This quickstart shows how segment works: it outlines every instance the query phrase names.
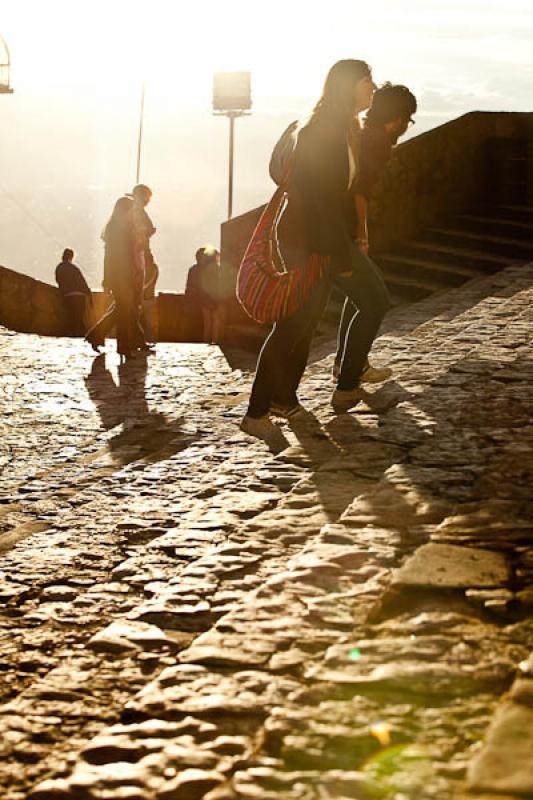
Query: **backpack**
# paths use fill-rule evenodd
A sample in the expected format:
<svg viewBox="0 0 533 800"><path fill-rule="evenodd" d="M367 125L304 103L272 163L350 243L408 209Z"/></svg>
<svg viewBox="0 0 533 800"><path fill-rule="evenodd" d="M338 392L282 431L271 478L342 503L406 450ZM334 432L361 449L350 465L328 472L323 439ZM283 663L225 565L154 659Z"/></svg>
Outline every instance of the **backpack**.
<svg viewBox="0 0 533 800"><path fill-rule="evenodd" d="M273 149L269 165L269 175L277 186L281 186L285 184L290 173L293 155L295 150L298 138L298 120L289 125L283 133Z"/></svg>
<svg viewBox="0 0 533 800"><path fill-rule="evenodd" d="M305 263L287 272L280 253L277 238L277 225L285 204L286 196L284 189L279 187L265 208L253 233L239 268L236 290L237 299L247 314L255 321L262 324L272 323L291 316L305 303L313 289L325 274L331 257L315 253L308 256Z"/></svg>

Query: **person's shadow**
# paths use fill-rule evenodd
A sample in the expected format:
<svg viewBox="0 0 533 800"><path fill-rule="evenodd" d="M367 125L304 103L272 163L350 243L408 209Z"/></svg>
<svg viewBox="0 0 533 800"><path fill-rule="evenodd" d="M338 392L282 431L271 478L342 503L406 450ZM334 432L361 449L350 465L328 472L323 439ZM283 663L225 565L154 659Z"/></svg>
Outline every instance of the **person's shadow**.
<svg viewBox="0 0 533 800"><path fill-rule="evenodd" d="M98 412L104 431L111 431L116 427L118 431L107 440L107 445L114 460L123 465L138 460L153 462L165 459L196 441L197 435L185 434L182 429L182 418L174 419L151 409L146 398L146 379L148 368L148 358L141 354L118 367L118 384L106 365L105 354L100 354L94 358L91 370L85 379L87 391Z"/></svg>

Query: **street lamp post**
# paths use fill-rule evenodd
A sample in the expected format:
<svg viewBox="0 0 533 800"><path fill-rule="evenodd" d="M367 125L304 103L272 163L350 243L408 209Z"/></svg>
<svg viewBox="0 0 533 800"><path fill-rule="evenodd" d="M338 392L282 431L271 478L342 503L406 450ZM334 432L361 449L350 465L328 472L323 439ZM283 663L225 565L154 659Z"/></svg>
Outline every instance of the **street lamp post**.
<svg viewBox="0 0 533 800"><path fill-rule="evenodd" d="M228 117L230 125L229 136L229 165L228 188L228 219L231 219L233 211L233 186L234 162L235 118L250 114L252 105L250 76L250 72L221 72L214 75L213 92L213 114L218 115L223 115Z"/></svg>
<svg viewBox="0 0 533 800"><path fill-rule="evenodd" d="M0 94L12 94L13 90L10 84L10 56L8 47L4 39L0 35Z"/></svg>
<svg viewBox="0 0 533 800"><path fill-rule="evenodd" d="M139 122L138 139L137 156L136 179L136 184L139 184L140 180L140 169L141 161L142 141L143 134L144 112L145 90L145 85L143 81L141 93L140 109Z"/></svg>

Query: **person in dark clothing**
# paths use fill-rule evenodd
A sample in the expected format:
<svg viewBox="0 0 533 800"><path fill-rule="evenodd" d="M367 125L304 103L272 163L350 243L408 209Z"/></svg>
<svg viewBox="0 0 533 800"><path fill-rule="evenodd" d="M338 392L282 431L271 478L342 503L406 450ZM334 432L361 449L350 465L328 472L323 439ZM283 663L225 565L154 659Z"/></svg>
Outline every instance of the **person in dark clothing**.
<svg viewBox="0 0 533 800"><path fill-rule="evenodd" d="M361 133L358 172L354 187L356 244L364 254L368 255L368 229L367 216L370 197L386 166L399 139L406 131L417 108L416 98L406 86L387 83L376 90ZM271 410L278 416L290 416L300 410L296 394L297 389L306 367L312 336L329 298L328 288L315 298L313 319L308 314L307 337L299 337L297 346L292 350L286 374L273 399ZM343 356L347 343L347 336L350 325L359 312L357 305L348 296L344 304L339 329L337 351L333 367L333 377L338 378ZM391 370L386 367L378 368L370 365L367 358L359 379L360 383L384 381L391 376ZM355 375L359 366L357 361L352 369ZM291 324L299 324L297 320Z"/></svg>
<svg viewBox="0 0 533 800"><path fill-rule="evenodd" d="M220 254L218 250L210 245L197 249L196 256L196 263L189 269L186 286L185 294L188 306L192 309L197 309L201 310L203 331L202 336L203 341L209 343L218 343L223 339L227 313L226 300L226 293L220 261Z"/></svg>
<svg viewBox="0 0 533 800"><path fill-rule="evenodd" d="M355 196L357 216L357 242L363 253L368 254L369 245L367 216L370 197L386 166L392 155L393 148L410 124L414 124L413 116L417 109L417 102L415 97L406 86L386 83L375 92L371 107L367 113L364 127L361 138L360 165L359 175L355 187ZM359 310L348 297L344 304L339 328L338 345L333 370L333 377L338 376L347 339L347 334L351 323ZM387 368L380 369L370 366L368 362L360 379L369 382L379 382L391 376L391 370Z"/></svg>
<svg viewBox="0 0 533 800"><path fill-rule="evenodd" d="M62 254L62 260L55 269L55 278L62 296L67 314L69 331L70 335L81 337L85 335L89 311L92 304L92 296L91 291L80 269L73 263L74 251L67 247Z"/></svg>
<svg viewBox="0 0 533 800"><path fill-rule="evenodd" d="M299 130L288 191L288 205L278 230L281 243L293 225L299 224L303 258L315 252L328 257L330 270L311 298L296 315L275 324L261 351L247 413L241 424L241 430L270 442L279 439L279 429L268 418L275 385L285 381L292 357L309 337L309 324L313 328L317 321L312 313L316 300L332 283L353 300L361 311L350 326L336 391L332 399L334 406L348 408L356 402L356 391L368 352L389 304L388 294L378 269L357 246L357 222L354 193L354 185L358 166L360 129L357 115L370 106L374 89L370 68L364 61L346 60L335 63L328 74L323 93L310 118ZM286 242L286 252L298 253L298 242ZM284 355L280 362L277 358L282 351Z"/></svg>
<svg viewBox="0 0 533 800"><path fill-rule="evenodd" d="M145 209L152 197L152 192L150 188L142 183L133 188L132 192L125 195L122 199L130 204L131 212L130 224L137 240L137 263L138 279L142 281L145 290L138 295L139 307L139 313L135 326L135 349L150 353L154 351L146 341L141 316L141 311L144 316L150 337L155 338L154 328L152 324L153 310L155 295L155 284L159 274L159 270L154 260L150 247L150 238L157 231ZM109 306L105 313L87 333L86 339L97 352L108 334L117 323L117 314L116 301ZM104 288L111 292L110 286L106 286L106 281L104 277ZM128 358L134 354L130 353ZM145 308L145 299L147 303Z"/></svg>
<svg viewBox="0 0 533 800"><path fill-rule="evenodd" d="M142 349L145 343L139 316L144 280L143 253L143 243L138 233L135 218L134 201L128 197L122 197L117 201L110 219L105 228L103 236L105 244L104 271L104 288L112 292L115 304L117 345L117 351L123 361L132 358L136 349Z"/></svg>

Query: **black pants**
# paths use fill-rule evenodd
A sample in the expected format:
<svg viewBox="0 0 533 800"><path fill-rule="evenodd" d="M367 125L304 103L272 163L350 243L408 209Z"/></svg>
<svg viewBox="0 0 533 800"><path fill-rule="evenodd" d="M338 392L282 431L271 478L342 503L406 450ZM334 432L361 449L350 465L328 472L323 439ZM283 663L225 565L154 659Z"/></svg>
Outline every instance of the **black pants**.
<svg viewBox="0 0 533 800"><path fill-rule="evenodd" d="M85 335L86 329L87 297L83 294L69 295L63 298L67 317L68 331L69 335L77 337L81 337Z"/></svg>
<svg viewBox="0 0 533 800"><path fill-rule="evenodd" d="M127 355L145 344L144 332L141 325L140 318L140 308L138 299L135 292L129 288L113 289L113 296L115 301L117 350L119 354Z"/></svg>
<svg viewBox="0 0 533 800"><path fill-rule="evenodd" d="M117 348L118 353L126 354L145 344L145 336L140 317L140 308L137 304L132 292L128 289L114 289L113 294L114 301L94 326L87 332L86 337L91 344L99 345L104 343L105 339L114 327L116 328Z"/></svg>
<svg viewBox="0 0 533 800"><path fill-rule="evenodd" d="M341 367L337 385L339 390L349 390L357 387L373 342L384 316L390 305L389 295L380 272L376 265L354 246L353 269L348 277L328 276L314 291L306 304L294 315L275 324L260 353L248 411L249 416L257 418L267 414L272 402L291 407L297 403L296 393L307 363L312 337L326 305L332 284L345 294L351 305L341 345Z"/></svg>

